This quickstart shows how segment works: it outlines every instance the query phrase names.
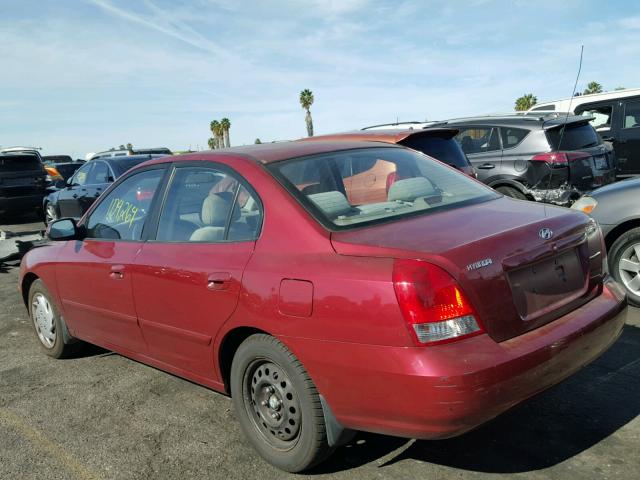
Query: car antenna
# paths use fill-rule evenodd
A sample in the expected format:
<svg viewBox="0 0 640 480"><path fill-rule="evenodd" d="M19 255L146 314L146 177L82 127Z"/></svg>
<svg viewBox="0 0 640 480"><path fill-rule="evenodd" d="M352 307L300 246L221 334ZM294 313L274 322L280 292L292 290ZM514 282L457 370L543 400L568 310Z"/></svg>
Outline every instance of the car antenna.
<svg viewBox="0 0 640 480"><path fill-rule="evenodd" d="M557 148L557 151L561 151L561 146L565 130L566 130L566 123L568 119L569 114L571 110L571 104L575 94L581 71L582 64L583 58L584 45L581 45L580 58L579 62L579 66L576 78L571 96L569 100L569 104L567 110L564 124L561 128L560 136Z"/></svg>

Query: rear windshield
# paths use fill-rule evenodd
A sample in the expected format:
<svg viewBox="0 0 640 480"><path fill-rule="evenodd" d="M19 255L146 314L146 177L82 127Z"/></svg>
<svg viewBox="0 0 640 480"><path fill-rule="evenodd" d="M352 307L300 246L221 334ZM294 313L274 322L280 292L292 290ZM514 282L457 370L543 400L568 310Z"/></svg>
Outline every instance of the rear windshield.
<svg viewBox="0 0 640 480"><path fill-rule="evenodd" d="M589 124L573 125L569 124L565 132L562 136L561 146L560 143L561 134L563 127L551 129L547 131L547 137L553 150L577 150L592 147L600 144L600 139L594 128Z"/></svg>
<svg viewBox="0 0 640 480"><path fill-rule="evenodd" d="M426 156L412 150L400 148L368 148L335 152L279 162L270 165L269 169L306 208L325 226L336 231L371 223L391 220L411 215L440 211L497 198L497 194L492 190Z"/></svg>
<svg viewBox="0 0 640 480"><path fill-rule="evenodd" d="M152 157L148 156L136 157L121 156L123 157L111 157L108 161L114 171L114 174L118 177L125 173L127 171L135 166L151 159Z"/></svg>
<svg viewBox="0 0 640 480"><path fill-rule="evenodd" d="M410 137L399 143L405 146L424 153L447 164L460 169L471 166L468 159L457 142L452 138L448 139L436 137Z"/></svg>
<svg viewBox="0 0 640 480"><path fill-rule="evenodd" d="M22 154L18 155L11 154L7 155L0 155L0 173L9 172L36 171L43 171L43 166L39 157L35 155L26 155Z"/></svg>

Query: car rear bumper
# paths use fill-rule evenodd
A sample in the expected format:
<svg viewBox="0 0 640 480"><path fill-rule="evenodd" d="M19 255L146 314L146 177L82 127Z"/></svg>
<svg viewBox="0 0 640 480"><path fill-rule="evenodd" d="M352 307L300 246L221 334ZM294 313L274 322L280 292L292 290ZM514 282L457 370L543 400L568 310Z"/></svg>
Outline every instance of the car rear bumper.
<svg viewBox="0 0 640 480"><path fill-rule="evenodd" d="M18 196L2 196L0 193L0 212L21 212L37 208L42 207L43 198L46 196L44 190L43 193Z"/></svg>
<svg viewBox="0 0 640 480"><path fill-rule="evenodd" d="M407 347L389 347L283 338L303 362L340 423L347 428L413 438L446 438L461 434L489 420L522 401L558 383L601 355L618 338L626 318L626 303L624 293L618 284L609 279L605 285L602 294L587 304L551 323L512 339L497 344L486 334L455 343L423 348Z"/></svg>

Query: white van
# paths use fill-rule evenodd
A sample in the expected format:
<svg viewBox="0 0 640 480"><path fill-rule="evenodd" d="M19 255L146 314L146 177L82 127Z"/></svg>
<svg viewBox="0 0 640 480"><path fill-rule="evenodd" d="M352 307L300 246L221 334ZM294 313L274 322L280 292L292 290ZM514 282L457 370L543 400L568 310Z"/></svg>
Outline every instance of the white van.
<svg viewBox="0 0 640 480"><path fill-rule="evenodd" d="M527 112L568 112L593 117L591 123L600 134L604 140L612 143L617 159L617 174L622 177L640 175L640 89L625 89L617 91L578 96L571 98L537 104Z"/></svg>

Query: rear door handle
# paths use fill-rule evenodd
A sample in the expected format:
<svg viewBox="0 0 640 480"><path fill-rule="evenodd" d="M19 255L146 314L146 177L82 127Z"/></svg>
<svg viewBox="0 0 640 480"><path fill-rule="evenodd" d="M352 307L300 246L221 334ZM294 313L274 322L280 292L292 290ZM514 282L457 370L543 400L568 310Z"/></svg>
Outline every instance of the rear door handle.
<svg viewBox="0 0 640 480"><path fill-rule="evenodd" d="M490 163L485 163L477 167L479 169L491 169L495 168L495 165Z"/></svg>
<svg viewBox="0 0 640 480"><path fill-rule="evenodd" d="M230 273L226 272L217 272L209 275L207 279L207 288L210 290L225 290L229 288L231 277Z"/></svg>
<svg viewBox="0 0 640 480"><path fill-rule="evenodd" d="M124 276L124 269L125 269L124 265L112 265L110 271L111 269L109 276L111 279L118 280L123 278Z"/></svg>

